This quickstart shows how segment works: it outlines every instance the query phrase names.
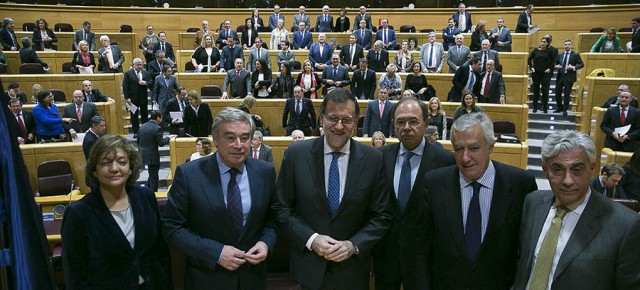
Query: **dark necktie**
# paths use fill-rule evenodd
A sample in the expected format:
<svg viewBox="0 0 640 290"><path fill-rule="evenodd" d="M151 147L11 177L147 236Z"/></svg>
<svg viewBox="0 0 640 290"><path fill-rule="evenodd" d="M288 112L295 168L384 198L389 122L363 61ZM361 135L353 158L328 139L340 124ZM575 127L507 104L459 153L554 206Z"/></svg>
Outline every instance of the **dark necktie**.
<svg viewBox="0 0 640 290"><path fill-rule="evenodd" d="M488 58L488 54L485 50L485 52L483 52L483 66L482 71L486 71L486 65Z"/></svg>
<svg viewBox="0 0 640 290"><path fill-rule="evenodd" d="M565 52L564 57L562 63L562 67L561 71L562 73L566 73L566 69L569 53L570 52Z"/></svg>
<svg viewBox="0 0 640 290"><path fill-rule="evenodd" d="M301 113L301 100L296 100L296 112L299 116Z"/></svg>
<svg viewBox="0 0 640 290"><path fill-rule="evenodd" d="M483 96L488 97L489 85L490 83L491 73L487 72L487 73L484 86L483 95Z"/></svg>
<svg viewBox="0 0 640 290"><path fill-rule="evenodd" d="M332 216L336 215L340 202L340 178L338 162L341 152L332 152L332 159L329 172L328 193L328 201Z"/></svg>
<svg viewBox="0 0 640 290"><path fill-rule="evenodd" d="M92 96L89 92L89 94L86 94L87 103L88 102L92 102Z"/></svg>
<svg viewBox="0 0 640 290"><path fill-rule="evenodd" d="M626 119L626 117L625 112L626 108L621 108L621 124L624 125L625 125Z"/></svg>
<svg viewBox="0 0 640 290"><path fill-rule="evenodd" d="M377 61L380 61L380 54L381 53L377 52L376 51Z"/></svg>
<svg viewBox="0 0 640 290"><path fill-rule="evenodd" d="M236 177L239 172L236 168L232 168L228 171L230 174L230 179L228 184L227 193L227 208L232 221L233 227L237 235L240 236L243 230L243 213L241 195L239 187L236 181Z"/></svg>
<svg viewBox="0 0 640 290"><path fill-rule="evenodd" d="M166 44L162 43L161 50L164 51L165 51L165 45Z"/></svg>
<svg viewBox="0 0 640 290"><path fill-rule="evenodd" d="M335 79L337 76L337 69L335 66L333 69L333 78Z"/></svg>
<svg viewBox="0 0 640 290"><path fill-rule="evenodd" d="M236 70L236 72L234 80L235 82L239 77L239 71Z"/></svg>
<svg viewBox="0 0 640 290"><path fill-rule="evenodd" d="M401 211L404 212L410 196L411 190L411 166L410 159L416 154L410 151L405 152L405 158L401 168L401 170L398 188L398 200Z"/></svg>
<svg viewBox="0 0 640 290"><path fill-rule="evenodd" d="M480 189L482 185L476 181L470 183L473 187L473 194L468 209L466 222L465 241L465 247L468 260L473 264L476 260L481 245L482 225L482 219L479 200Z"/></svg>
<svg viewBox="0 0 640 290"><path fill-rule="evenodd" d="M432 59L434 46L432 43L430 47L429 57L428 66L429 68L433 68Z"/></svg>
<svg viewBox="0 0 640 290"><path fill-rule="evenodd" d="M16 115L22 136L26 141L28 133L27 135L25 124L22 119L21 113L20 113Z"/></svg>

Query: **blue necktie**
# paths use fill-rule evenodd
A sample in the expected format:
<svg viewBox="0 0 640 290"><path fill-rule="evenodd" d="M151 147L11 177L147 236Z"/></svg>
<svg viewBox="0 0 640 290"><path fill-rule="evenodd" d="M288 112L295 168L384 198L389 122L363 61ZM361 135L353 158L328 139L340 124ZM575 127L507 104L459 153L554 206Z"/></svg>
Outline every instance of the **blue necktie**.
<svg viewBox="0 0 640 290"><path fill-rule="evenodd" d="M328 193L328 202L331 210L332 216L336 215L340 202L340 177L338 163L338 159L340 156L341 152L332 152L332 159L329 172Z"/></svg>
<svg viewBox="0 0 640 290"><path fill-rule="evenodd" d="M434 45L432 44L431 43L429 55L428 67L430 68L434 67L432 65L432 57Z"/></svg>
<svg viewBox="0 0 640 290"><path fill-rule="evenodd" d="M231 168L229 171L230 175L230 179L228 184L227 193L227 208L235 231L238 237L240 236L243 230L243 213L241 195L239 187L236 181L236 177L239 172L236 168Z"/></svg>
<svg viewBox="0 0 640 290"><path fill-rule="evenodd" d="M410 159L416 154L408 150L405 154L405 158L402 165L398 189L398 199L401 211L404 212L410 196L411 190L411 166Z"/></svg>
<svg viewBox="0 0 640 290"><path fill-rule="evenodd" d="M337 69L335 66L333 69L333 77L336 78L337 76Z"/></svg>
<svg viewBox="0 0 640 290"><path fill-rule="evenodd" d="M465 246L468 260L472 263L475 263L478 255L481 244L482 226L482 219L479 201L479 195L482 185L476 181L470 183L473 187L473 195L469 205L466 222L465 242Z"/></svg>

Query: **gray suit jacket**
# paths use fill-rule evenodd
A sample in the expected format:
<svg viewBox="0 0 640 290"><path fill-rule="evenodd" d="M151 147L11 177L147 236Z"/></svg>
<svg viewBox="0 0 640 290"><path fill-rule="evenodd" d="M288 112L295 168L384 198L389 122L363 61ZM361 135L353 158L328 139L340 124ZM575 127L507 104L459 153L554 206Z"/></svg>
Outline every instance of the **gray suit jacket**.
<svg viewBox="0 0 640 290"><path fill-rule="evenodd" d="M113 62L119 64L119 65L117 70L113 70L109 68L108 61L107 57L102 55L104 54L105 48L103 47L98 50L98 59L100 64L102 64L102 72L107 73L114 73L118 72L122 73L123 71L122 65L124 62L124 57L118 45L110 45L113 56Z"/></svg>
<svg viewBox="0 0 640 290"><path fill-rule="evenodd" d="M509 29L505 27L503 27L500 34L496 37L494 37L494 34L498 33L500 30L496 27L490 30L491 49L495 50L499 52L507 52L512 43L512 37ZM502 42L504 46L498 46L497 43L498 41Z"/></svg>
<svg viewBox="0 0 640 290"><path fill-rule="evenodd" d="M638 269L640 260L640 216L622 205L612 202L598 192L592 191L587 204L576 226L561 255L555 272L551 289L597 289L601 290L614 289L640 289L640 276ZM547 215L554 201L554 194L550 191L535 191L528 195L524 204L521 227L520 240L520 255L515 283L513 289L525 289L530 277L534 263L534 251Z"/></svg>
<svg viewBox="0 0 640 290"><path fill-rule="evenodd" d="M78 43L82 40L84 39L84 28L77 30L74 35L74 41L72 45L72 50L77 52L78 48ZM91 31L87 32L87 37L86 41L88 42L89 46L89 51L95 51L96 47L95 37L95 33Z"/></svg>
<svg viewBox="0 0 640 290"><path fill-rule="evenodd" d="M442 71L444 62L444 49L442 44L434 41L434 46L433 51L435 54L435 64L431 65ZM420 62L423 69L428 68L429 56L430 47L430 43L426 42L428 43L423 44L420 50Z"/></svg>
<svg viewBox="0 0 640 290"><path fill-rule="evenodd" d="M239 75L236 79L236 69L231 70L227 71L226 76L223 82L222 92L228 92L229 98L233 98L237 97L244 98L248 94L252 94L253 92L251 85L251 75L248 71L243 69L239 73ZM231 87L227 90L228 85Z"/></svg>
<svg viewBox="0 0 640 290"><path fill-rule="evenodd" d="M179 86L176 79L174 75L170 75L168 85L167 84L163 75L161 74L156 77L152 91L152 95L151 96L152 100L159 104L159 110L164 114L164 108L166 104L171 98L175 96Z"/></svg>
<svg viewBox="0 0 640 290"><path fill-rule="evenodd" d="M286 53L284 51L280 51L277 55L277 59L278 71L280 68L280 64L283 63L288 64L291 66L293 62L295 59L295 55L293 51L291 50L287 50Z"/></svg>
<svg viewBox="0 0 640 290"><path fill-rule="evenodd" d="M449 73L455 73L456 69L455 68L459 67L468 63L470 55L470 51L469 47L468 47L463 44L460 49L460 53L458 53L457 46L451 46L448 51L447 62L449 66Z"/></svg>
<svg viewBox="0 0 640 290"><path fill-rule="evenodd" d="M298 31L298 26L300 22L305 22L305 27L307 30L311 28L310 22L310 18L307 14L303 14L302 20L299 13L296 14L295 13L293 17L292 30L290 31Z"/></svg>
<svg viewBox="0 0 640 290"><path fill-rule="evenodd" d="M141 126L140 127L138 133L138 143L139 149L142 159L143 165L156 164L160 164L160 157L158 149L159 146L163 146L168 144L170 139L168 136L163 138L163 134L162 129L154 120L151 120Z"/></svg>
<svg viewBox="0 0 640 290"><path fill-rule="evenodd" d="M366 29L372 30L372 24L371 15L367 13L365 13L364 17L359 13L355 16L354 20L353 29L354 31L358 29L359 29L360 26L359 25L360 21L364 19L366 23L365 26Z"/></svg>
<svg viewBox="0 0 640 290"><path fill-rule="evenodd" d="M246 64L246 69L250 72L256 71L255 70L255 63L258 59L258 55L257 48L254 47L250 49L248 60ZM270 60L269 51L262 47L260 49L260 58L265 59L267 65L270 70L272 69Z"/></svg>
<svg viewBox="0 0 640 290"><path fill-rule="evenodd" d="M272 149L271 147L265 144L261 144L258 159L273 163L274 162L273 158L273 154Z"/></svg>

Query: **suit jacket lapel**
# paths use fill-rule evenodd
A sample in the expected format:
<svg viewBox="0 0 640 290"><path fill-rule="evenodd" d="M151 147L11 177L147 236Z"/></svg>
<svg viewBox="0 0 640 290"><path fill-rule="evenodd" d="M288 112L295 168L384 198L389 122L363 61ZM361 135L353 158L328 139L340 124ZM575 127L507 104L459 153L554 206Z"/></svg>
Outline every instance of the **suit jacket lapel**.
<svg viewBox="0 0 640 290"><path fill-rule="evenodd" d="M212 174L210 178L206 178L202 180L201 187L202 193L208 202L211 209L221 211L228 212L224 198L219 168L217 162L217 152L212 156L207 158L206 162L202 162L200 165L204 171L202 172L211 172ZM236 232L232 226L232 221L228 213L224 222L219 223L219 226L227 227L230 234Z"/></svg>
<svg viewBox="0 0 640 290"><path fill-rule="evenodd" d="M313 172L312 179L313 177L313 184L320 185L315 187L317 192L316 197L319 203L324 205L327 215L331 218L331 212L326 195L326 191L324 171L324 138L316 138L310 149L310 154L311 158L307 158L309 168L308 172Z"/></svg>
<svg viewBox="0 0 640 290"><path fill-rule="evenodd" d="M94 211L98 219L107 230L113 237L116 242L118 247L125 249L133 255L133 250L129 242L126 238L107 207L103 199L99 190L92 191L94 195L91 202L93 206Z"/></svg>
<svg viewBox="0 0 640 290"><path fill-rule="evenodd" d="M531 223L525 225L531 228L528 229L530 235L521 235L525 238L528 237L530 238L525 242L529 245L525 249L529 251L526 253L521 253L521 255L526 254L527 256L526 264L525 266L527 270L525 272L530 274L534 258L536 246L538 241L547 216L552 205L554 201L554 195L551 191L547 191L549 194L544 195L541 201L528 207L533 209L533 218L530 219Z"/></svg>
<svg viewBox="0 0 640 290"><path fill-rule="evenodd" d="M602 225L602 221L600 218L603 214L603 196L596 192L592 191L589 201L586 206L561 255L556 269L554 274L554 278L559 277L583 250L588 247L591 241L601 229Z"/></svg>
<svg viewBox="0 0 640 290"><path fill-rule="evenodd" d="M343 196L341 200L340 205L338 209L337 214L344 208L344 204L350 200L346 196L354 192L356 189L365 166L364 167L363 160L364 156L358 147L355 140L351 139L350 152L348 167L347 171L346 182Z"/></svg>
<svg viewBox="0 0 640 290"><path fill-rule="evenodd" d="M145 216L142 211L143 205L143 201L140 199L142 198L138 192L133 192L129 191L129 200L134 219L135 231L135 235L134 252L136 256L140 256L138 255L145 252L143 247L150 244L145 240L152 235L148 232L152 227L150 224L150 216Z"/></svg>
<svg viewBox="0 0 640 290"><path fill-rule="evenodd" d="M454 240L455 247L458 249L460 256L466 256L464 246L464 229L462 217L461 196L459 178L459 172L456 167L451 173L447 180L440 185L441 188L439 192L448 195L444 199L444 208L437 210L444 211L448 221Z"/></svg>
<svg viewBox="0 0 640 290"><path fill-rule="evenodd" d="M498 237L504 224L509 217L510 210L513 202L512 198L514 195L511 191L511 185L508 180L504 180L507 173L502 172L503 167L496 163L494 163L495 171L496 169L493 193L487 229L480 249L480 255L482 255L483 249L490 248L494 239Z"/></svg>
<svg viewBox="0 0 640 290"><path fill-rule="evenodd" d="M263 179L256 174L251 174L256 171L253 169L255 163L248 160L245 163L245 170L248 175L249 185L250 185L251 205L252 209L250 211L245 224L245 229L250 227L250 224L253 224L258 218L258 221L260 217L255 215L258 214L253 209L255 207L261 202L260 190L263 186ZM242 235L240 237L240 241L244 236L247 231L243 231ZM261 150L262 153L262 147Z"/></svg>

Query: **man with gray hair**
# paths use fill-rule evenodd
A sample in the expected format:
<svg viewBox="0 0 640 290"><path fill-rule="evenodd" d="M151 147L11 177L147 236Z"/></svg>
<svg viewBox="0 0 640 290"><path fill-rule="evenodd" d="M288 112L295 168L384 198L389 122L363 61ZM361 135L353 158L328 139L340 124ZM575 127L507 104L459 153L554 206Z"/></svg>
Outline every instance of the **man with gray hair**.
<svg viewBox="0 0 640 290"><path fill-rule="evenodd" d="M428 142L433 145L443 148L443 145L439 142L437 141L439 136L438 130L437 126L429 125L426 130L425 136Z"/></svg>
<svg viewBox="0 0 640 290"><path fill-rule="evenodd" d="M98 51L98 56L99 64L102 65L102 72L107 73L114 73L123 72L122 65L124 62L124 57L118 45L111 45L109 37L106 35L101 35L100 40L102 47Z"/></svg>
<svg viewBox="0 0 640 290"><path fill-rule="evenodd" d="M16 51L20 49L20 45L14 31L14 20L9 17L3 18L2 27L0 30L0 43L3 47L3 50L10 51Z"/></svg>
<svg viewBox="0 0 640 290"><path fill-rule="evenodd" d="M251 141L251 158L262 160L273 163L273 155L271 147L263 143L263 134L259 131L255 131L253 137Z"/></svg>
<svg viewBox="0 0 640 290"><path fill-rule="evenodd" d="M476 52L473 57L476 58L480 59L481 63L480 73L482 73L486 71L486 65L489 59L490 60L494 60L495 64L495 66L499 66L499 59L498 52L490 48L491 44L489 40L488 39L484 39L481 43L481 50Z"/></svg>
<svg viewBox="0 0 640 290"><path fill-rule="evenodd" d="M291 134L292 140L294 143L297 142L305 140L305 136L303 131L299 130L294 130Z"/></svg>
<svg viewBox="0 0 640 290"><path fill-rule="evenodd" d="M612 198L627 198L624 192L623 188L619 183L625 173L624 169L621 165L614 163L604 165L600 172L600 175L592 179L591 184L591 188L607 197Z"/></svg>
<svg viewBox="0 0 640 290"><path fill-rule="evenodd" d="M620 84L617 90L617 94L615 95L610 97L601 107L607 109L614 106L618 106L619 104L619 97L622 92L630 92L629 86L626 84ZM631 107L638 108L638 101L636 97L632 97L630 104Z"/></svg>
<svg viewBox="0 0 640 290"><path fill-rule="evenodd" d="M424 240L421 244L430 250L417 253L420 267L426 269L419 277L425 279L418 289L427 289L429 282L432 289L509 289L513 283L518 255L518 237L522 205L527 194L537 189L536 181L532 174L522 169L491 160L491 155L495 144L492 120L483 113L475 113L462 116L453 123L451 131L451 140L457 165L442 168L424 175L424 222L418 230L420 240Z"/></svg>
<svg viewBox="0 0 640 290"><path fill-rule="evenodd" d="M543 169L552 190L541 190L530 193L525 200L523 209L520 238L520 255L515 282L512 289L640 289L640 277L637 266L640 262L640 215L620 204L614 202L590 188L590 180L592 176L597 156L595 145L589 136L580 132L565 130L552 133L543 142L541 152Z"/></svg>
<svg viewBox="0 0 640 290"><path fill-rule="evenodd" d="M142 123L146 123L148 120L148 82L150 82L150 75L147 71L143 69L142 60L139 58L135 58L132 65L132 69L124 73L122 87L123 92L127 107L131 114L131 120L132 130L134 134L134 138L137 137L139 126L139 122L138 117L140 116Z"/></svg>
<svg viewBox="0 0 640 290"><path fill-rule="evenodd" d="M423 69L423 73L441 73L443 68L444 60L444 48L442 43L436 42L436 32L429 32L428 42L422 45L420 51L420 56L419 60Z"/></svg>
<svg viewBox="0 0 640 290"><path fill-rule="evenodd" d="M275 170L273 164L260 160L249 158L251 141L256 127L249 114L234 108L225 108L220 111L213 121L212 130L213 141L218 150L215 154L185 163L176 169L172 186L169 192L163 223L163 231L168 243L186 254L185 289L198 289L214 286L219 289L264 289L266 285L266 258L274 248L276 240L276 231L269 218L272 197L275 192Z"/></svg>
<svg viewBox="0 0 640 290"><path fill-rule="evenodd" d="M91 149L97 140L105 134L107 130L106 123L104 117L100 116L101 115L96 115L91 118L91 127L87 131L83 140L83 144L82 146L84 155L86 160L88 160Z"/></svg>
<svg viewBox="0 0 640 290"><path fill-rule="evenodd" d="M388 51L383 48L383 44L381 40L376 40L373 46L373 48L368 51L366 58L368 62L370 68L376 72L386 72L386 69L389 64L389 55Z"/></svg>

